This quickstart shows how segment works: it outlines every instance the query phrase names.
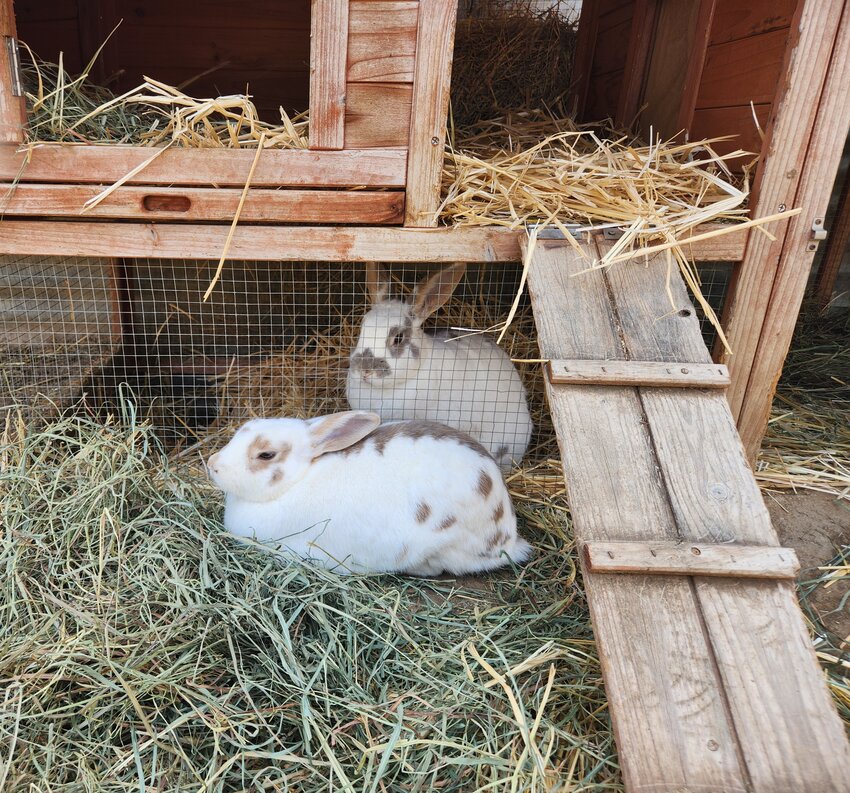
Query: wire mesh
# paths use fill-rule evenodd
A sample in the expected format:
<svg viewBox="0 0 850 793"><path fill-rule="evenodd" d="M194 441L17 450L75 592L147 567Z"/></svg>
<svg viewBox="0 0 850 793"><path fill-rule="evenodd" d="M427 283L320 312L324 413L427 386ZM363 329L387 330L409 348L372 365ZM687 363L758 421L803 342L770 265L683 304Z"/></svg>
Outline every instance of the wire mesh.
<svg viewBox="0 0 850 793"><path fill-rule="evenodd" d="M733 272L734 263L729 262L706 262L697 264L697 270L699 275L701 292L717 317L722 317L729 285ZM717 339L717 331L699 305L695 302L695 307L700 323L700 327L705 343L709 350L713 350Z"/></svg>
<svg viewBox="0 0 850 793"><path fill-rule="evenodd" d="M118 415L122 396L128 388L141 416L151 422L169 447L183 447L221 433L254 416L313 416L353 407L378 411L386 421L411 418L438 420L468 432L498 456L520 462L530 442L533 457L551 453L553 441L542 390L538 355L530 304L525 296L499 348L494 343L518 291L518 265L468 265L456 286L447 280L451 267L415 265L382 265L380 271L358 263L229 261L208 302L202 299L217 264L211 261L131 260L6 257L0 267L0 297L4 305L3 405L23 403L33 408L48 402L55 411L75 404L99 416ZM368 296L367 272L378 273L388 292L376 301ZM51 379L42 369L53 366Z"/></svg>

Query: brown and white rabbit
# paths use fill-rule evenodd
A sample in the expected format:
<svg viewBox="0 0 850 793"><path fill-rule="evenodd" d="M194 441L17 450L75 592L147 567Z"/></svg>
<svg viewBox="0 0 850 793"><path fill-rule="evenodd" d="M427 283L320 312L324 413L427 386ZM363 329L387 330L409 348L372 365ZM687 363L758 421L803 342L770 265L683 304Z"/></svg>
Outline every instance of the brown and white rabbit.
<svg viewBox="0 0 850 793"><path fill-rule="evenodd" d="M464 274L465 266L459 263L445 268L418 285L409 301L389 299L390 283L384 270L377 263L367 263L367 286L372 306L363 319L357 344L350 357L346 386L346 397L351 408L375 411L384 421L420 419L444 423L470 435L488 449L503 470L508 470L513 462L520 462L527 448L533 427L522 382L509 356L490 339L478 334L455 339L447 332L425 333L422 323L448 300Z"/></svg>
<svg viewBox="0 0 850 793"><path fill-rule="evenodd" d="M397 572L417 575L460 574L484 571L527 559L532 549L517 533L515 512L497 464L482 446L464 434L438 423L418 421L379 425L380 419L375 413L352 411L305 420L291 418L259 419L247 422L219 452L211 456L207 464L212 481L226 493L224 526L235 535L276 543L281 552L312 560L343 573Z"/></svg>

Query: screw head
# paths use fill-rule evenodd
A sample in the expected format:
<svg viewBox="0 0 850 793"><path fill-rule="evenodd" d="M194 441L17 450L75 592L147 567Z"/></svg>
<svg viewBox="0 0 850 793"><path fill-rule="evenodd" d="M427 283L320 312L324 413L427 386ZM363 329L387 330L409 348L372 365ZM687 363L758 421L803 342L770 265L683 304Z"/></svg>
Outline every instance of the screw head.
<svg viewBox="0 0 850 793"><path fill-rule="evenodd" d="M439 143L439 138L435 136L431 138L431 144L434 145L438 145Z"/></svg>
<svg viewBox="0 0 850 793"><path fill-rule="evenodd" d="M779 212L784 212L786 209L786 204L784 203L780 203L777 208Z"/></svg>
<svg viewBox="0 0 850 793"><path fill-rule="evenodd" d="M812 242L807 245L807 251L812 252L816 251L818 247L816 243Z"/></svg>

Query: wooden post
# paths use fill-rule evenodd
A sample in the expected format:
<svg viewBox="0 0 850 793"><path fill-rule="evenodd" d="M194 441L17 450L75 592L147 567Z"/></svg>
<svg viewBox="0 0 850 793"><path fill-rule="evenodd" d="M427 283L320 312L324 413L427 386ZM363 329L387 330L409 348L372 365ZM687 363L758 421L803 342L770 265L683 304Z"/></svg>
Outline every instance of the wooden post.
<svg viewBox="0 0 850 793"><path fill-rule="evenodd" d="M25 101L19 86L15 87L16 77L13 73L12 52L17 46L16 29L13 0L0 0L0 58L0 143L23 143L26 118Z"/></svg>
<svg viewBox="0 0 850 793"><path fill-rule="evenodd" d="M570 103L575 106L575 112L577 120L584 120L584 112L586 104L594 55L597 41L599 10L599 3L594 0L584 0L581 7L572 72L573 89L570 95Z"/></svg>
<svg viewBox="0 0 850 793"><path fill-rule="evenodd" d="M405 226L427 227L437 225L436 214L440 201L440 188L445 141L457 6L457 0L420 0L414 79L412 110L410 128L405 219Z"/></svg>
<svg viewBox="0 0 850 793"><path fill-rule="evenodd" d="M311 11L310 80L310 110L309 145L312 150L338 150L344 148L344 125L345 119L349 0L312 0Z"/></svg>
<svg viewBox="0 0 850 793"><path fill-rule="evenodd" d="M743 260L730 287L725 324L733 354L721 356L729 368L733 383L727 394L749 459L754 460L766 427L773 396L791 340L817 244L812 241L811 224L824 216L850 121L850 92L846 91L850 75L850 4L845 0L804 0L792 27L792 36L798 35L786 54L785 89L777 101L775 117L764 146L765 157L755 191L754 218L797 205L804 209L774 241L759 233L750 237Z"/></svg>
<svg viewBox="0 0 850 793"><path fill-rule="evenodd" d="M815 289L815 303L819 309L823 309L829 304L842 261L850 243L850 171L845 177L834 221L829 231L829 236L826 243L827 248L818 272Z"/></svg>
<svg viewBox="0 0 850 793"><path fill-rule="evenodd" d="M659 0L635 0L634 9L622 84L616 114L617 123L624 126L630 126L639 112L649 58L651 53L659 4ZM587 64L584 89L586 93L591 64ZM579 30L579 42L582 34Z"/></svg>

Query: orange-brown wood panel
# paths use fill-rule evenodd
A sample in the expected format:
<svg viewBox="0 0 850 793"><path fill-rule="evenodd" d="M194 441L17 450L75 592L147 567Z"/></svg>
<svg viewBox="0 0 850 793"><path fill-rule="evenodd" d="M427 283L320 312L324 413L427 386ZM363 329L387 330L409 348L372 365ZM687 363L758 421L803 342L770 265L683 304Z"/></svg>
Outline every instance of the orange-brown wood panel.
<svg viewBox="0 0 850 793"><path fill-rule="evenodd" d="M406 147L408 143L413 88L411 84L393 83L349 83L346 91L345 136L345 149Z"/></svg>
<svg viewBox="0 0 850 793"><path fill-rule="evenodd" d="M714 16L709 44L718 44L755 35L782 28L789 28L798 0L749 0L745 2L738 0L716 0Z"/></svg>
<svg viewBox="0 0 850 793"><path fill-rule="evenodd" d="M77 19L77 0L54 0L50 1L44 0L14 0L14 10L17 22L19 26L23 23L28 22L44 21L62 19Z"/></svg>
<svg viewBox="0 0 850 793"><path fill-rule="evenodd" d="M18 38L29 46L38 58L53 63L58 63L60 51L62 53L64 69L71 75L77 75L82 69L84 64L80 46L77 18L44 19L18 22ZM22 46L22 57L25 62L30 58Z"/></svg>
<svg viewBox="0 0 850 793"><path fill-rule="evenodd" d="M633 15L633 4L627 4L613 10L599 17L597 40L591 71L592 75L604 74L624 67L627 53L627 46Z"/></svg>
<svg viewBox="0 0 850 793"><path fill-rule="evenodd" d="M349 36L347 78L350 83L362 81L412 83L417 32L418 0L351 0L349 11Z"/></svg>
<svg viewBox="0 0 850 793"><path fill-rule="evenodd" d="M736 136L728 141L723 141L712 144L713 148L722 155L740 149L750 152L756 157L761 150L762 142L753 117L753 110L748 106L737 106L696 110L690 128L690 139L711 138L730 135ZM771 107L768 103L754 106L755 115L763 132L766 129ZM736 170L740 170L751 158L743 158L728 164Z"/></svg>
<svg viewBox="0 0 850 793"><path fill-rule="evenodd" d="M697 96L696 107L700 109L746 104L750 102L761 104L772 102L781 76L782 64L788 39L788 27L722 44L709 46Z"/></svg>

